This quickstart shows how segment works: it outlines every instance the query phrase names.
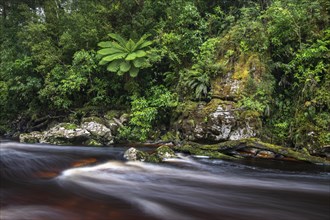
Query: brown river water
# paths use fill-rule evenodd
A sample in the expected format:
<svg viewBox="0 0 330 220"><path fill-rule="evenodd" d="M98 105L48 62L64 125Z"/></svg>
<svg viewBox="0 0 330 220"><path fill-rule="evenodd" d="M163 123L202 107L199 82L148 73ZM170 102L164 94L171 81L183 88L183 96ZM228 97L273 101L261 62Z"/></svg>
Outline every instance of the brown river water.
<svg viewBox="0 0 330 220"><path fill-rule="evenodd" d="M11 141L1 141L0 146L0 220L7 220L145 220L157 219L174 220L208 220L212 219L227 220L268 220L330 220L330 167L318 166L302 163L257 160L227 161L210 159L179 154L177 159L171 159L161 164L153 164L138 162L128 162L123 159L123 154L127 148L122 146L111 147L60 146L23 144Z"/></svg>

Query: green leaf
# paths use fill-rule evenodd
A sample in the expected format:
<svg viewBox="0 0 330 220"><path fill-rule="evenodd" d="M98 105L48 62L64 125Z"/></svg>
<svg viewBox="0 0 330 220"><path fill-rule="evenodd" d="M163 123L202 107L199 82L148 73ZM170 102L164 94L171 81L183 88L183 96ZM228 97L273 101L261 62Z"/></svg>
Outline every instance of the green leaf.
<svg viewBox="0 0 330 220"><path fill-rule="evenodd" d="M122 61L120 60L115 60L113 61L107 66L107 70L111 72L117 72L119 70L120 64Z"/></svg>
<svg viewBox="0 0 330 220"><path fill-rule="evenodd" d="M124 75L124 72L123 72L119 70L117 73L117 75L121 76Z"/></svg>
<svg viewBox="0 0 330 220"><path fill-rule="evenodd" d="M136 57L143 57L147 55L147 53L143 50L139 50L134 53L136 53Z"/></svg>
<svg viewBox="0 0 330 220"><path fill-rule="evenodd" d="M105 55L109 55L121 52L126 52L116 48L111 47L113 48L108 48L102 49L97 51L98 54Z"/></svg>
<svg viewBox="0 0 330 220"><path fill-rule="evenodd" d="M130 70L131 66L130 62L126 61L122 61L120 64L120 71L124 72L128 72Z"/></svg>
<svg viewBox="0 0 330 220"><path fill-rule="evenodd" d="M141 66L145 63L146 59L144 58L138 58L134 60L133 61L133 65L137 68L143 67Z"/></svg>
<svg viewBox="0 0 330 220"><path fill-rule="evenodd" d="M101 60L108 61L112 61L118 59L123 59L126 55L127 57L127 53L117 53L107 56L103 57L103 59Z"/></svg>
<svg viewBox="0 0 330 220"><path fill-rule="evenodd" d="M134 41L131 39L126 43L126 47L128 51L133 52L135 45Z"/></svg>
<svg viewBox="0 0 330 220"><path fill-rule="evenodd" d="M104 65L110 62L102 59L103 60L99 61L99 65Z"/></svg>
<svg viewBox="0 0 330 220"><path fill-rule="evenodd" d="M122 46L116 42L112 42L112 47L116 49L120 50L124 52L125 50L125 52L129 52L125 46Z"/></svg>
<svg viewBox="0 0 330 220"><path fill-rule="evenodd" d="M114 33L110 33L109 35L108 33L108 36L115 40L123 47L127 46L126 45L126 43L127 41L119 35Z"/></svg>
<svg viewBox="0 0 330 220"><path fill-rule="evenodd" d="M108 41L103 41L105 42L100 42L99 41L98 46L103 48L112 47L112 42Z"/></svg>
<svg viewBox="0 0 330 220"><path fill-rule="evenodd" d="M151 41L146 41L142 43L137 49L142 49L149 46L154 42Z"/></svg>
<svg viewBox="0 0 330 220"><path fill-rule="evenodd" d="M146 34L142 36L136 44L134 50L138 49L142 49L140 48L141 46L142 45L146 42L152 42L150 41L146 41L146 39L151 35L148 34Z"/></svg>
<svg viewBox="0 0 330 220"><path fill-rule="evenodd" d="M134 52L129 54L128 55L125 59L126 60L131 61L129 60L134 60L136 57L136 53Z"/></svg>
<svg viewBox="0 0 330 220"><path fill-rule="evenodd" d="M138 75L139 69L134 67L134 65L130 70L129 72L131 77L136 77Z"/></svg>

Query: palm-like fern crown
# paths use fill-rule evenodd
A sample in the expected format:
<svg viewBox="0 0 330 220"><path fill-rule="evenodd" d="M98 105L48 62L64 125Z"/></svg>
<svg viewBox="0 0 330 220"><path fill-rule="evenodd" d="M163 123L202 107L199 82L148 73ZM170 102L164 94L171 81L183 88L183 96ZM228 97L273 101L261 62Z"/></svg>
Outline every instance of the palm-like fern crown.
<svg viewBox="0 0 330 220"><path fill-rule="evenodd" d="M111 72L115 72L119 75L122 75L128 71L131 77L137 77L139 70L143 68L146 63L147 59L147 53L146 49L152 44L152 41L148 41L147 39L150 35L143 35L136 43L131 39L127 41L119 35L112 33L108 35L115 41L107 41L101 42L97 45L102 48L97 53L103 56L103 57L99 63L100 65L104 65L108 64L107 70Z"/></svg>

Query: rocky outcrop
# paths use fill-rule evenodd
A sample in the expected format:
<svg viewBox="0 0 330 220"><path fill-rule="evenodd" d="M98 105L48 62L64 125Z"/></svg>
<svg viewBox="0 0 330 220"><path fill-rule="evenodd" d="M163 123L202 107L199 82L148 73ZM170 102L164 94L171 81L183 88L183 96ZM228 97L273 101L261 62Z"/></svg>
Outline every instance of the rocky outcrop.
<svg viewBox="0 0 330 220"><path fill-rule="evenodd" d="M225 101L218 99L213 99L208 103L199 103L189 110L185 109L189 112L182 113L175 125L182 135L183 139L199 142L220 142L230 140L236 140L253 137L257 135L260 128L261 122L258 114L254 112L245 110L238 107L236 103L231 101Z"/></svg>
<svg viewBox="0 0 330 220"><path fill-rule="evenodd" d="M123 125L127 119L126 115L121 117L119 114L118 118L114 117L110 119L105 117L106 118L93 117L83 118L80 125L69 123L60 123L43 132L38 132L24 133L19 135L20 142L31 143L43 143L61 145L88 145L92 146L109 145L114 142L114 137L113 133L116 133L118 127L123 126Z"/></svg>

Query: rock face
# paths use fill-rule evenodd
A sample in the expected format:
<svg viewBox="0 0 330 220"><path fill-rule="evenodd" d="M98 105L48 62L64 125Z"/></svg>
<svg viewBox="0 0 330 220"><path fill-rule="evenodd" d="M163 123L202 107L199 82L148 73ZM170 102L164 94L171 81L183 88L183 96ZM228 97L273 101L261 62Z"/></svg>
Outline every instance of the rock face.
<svg viewBox="0 0 330 220"><path fill-rule="evenodd" d="M231 101L225 101L218 99L213 99L208 103L200 103L194 108L190 109L188 113L182 115L177 122L176 126L181 133L184 139L192 141L205 142L219 142L229 140L236 140L253 137L257 135L261 124L258 114L254 114L254 112L245 111L238 108L236 103Z"/></svg>

